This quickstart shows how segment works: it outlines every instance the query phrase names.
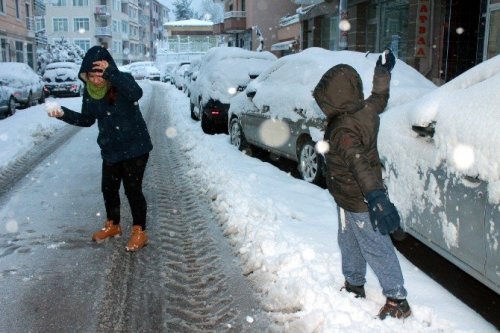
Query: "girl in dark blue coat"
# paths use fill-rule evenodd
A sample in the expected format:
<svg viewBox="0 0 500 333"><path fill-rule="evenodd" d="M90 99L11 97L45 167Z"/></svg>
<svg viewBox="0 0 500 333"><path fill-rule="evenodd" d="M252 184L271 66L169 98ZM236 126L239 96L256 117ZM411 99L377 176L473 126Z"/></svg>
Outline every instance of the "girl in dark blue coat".
<svg viewBox="0 0 500 333"><path fill-rule="evenodd" d="M127 251L135 251L147 245L146 222L147 204L142 191L142 180L150 152L153 146L144 120L140 111L138 102L142 95L142 90L130 74L119 71L110 53L104 48L100 46L94 46L85 54L79 73L80 79L85 82L85 90L83 96L81 114L64 107L58 107L48 110L49 116L56 117L70 124L85 127L89 127L97 121L99 132L97 141L101 149L102 162L102 189L107 216L104 226L101 230L93 234L92 239L99 243L109 238L121 236L122 231L120 225L120 204L119 189L122 182L132 211L133 225L131 237L126 247Z"/></svg>

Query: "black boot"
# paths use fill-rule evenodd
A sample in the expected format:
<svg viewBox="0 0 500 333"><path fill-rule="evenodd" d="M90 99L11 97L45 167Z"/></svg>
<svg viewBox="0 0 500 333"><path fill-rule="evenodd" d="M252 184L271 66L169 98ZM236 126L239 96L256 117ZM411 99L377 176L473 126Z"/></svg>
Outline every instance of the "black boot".
<svg viewBox="0 0 500 333"><path fill-rule="evenodd" d="M358 286L353 285L346 281L345 282L344 287L340 288L341 292L344 288L347 292L355 294L355 297L358 298L366 298L365 290L364 289L364 285Z"/></svg>
<svg viewBox="0 0 500 333"><path fill-rule="evenodd" d="M386 303L379 312L378 317L383 321L388 315L394 318L403 319L409 317L411 314L411 310L409 305L406 299L397 299L387 298Z"/></svg>

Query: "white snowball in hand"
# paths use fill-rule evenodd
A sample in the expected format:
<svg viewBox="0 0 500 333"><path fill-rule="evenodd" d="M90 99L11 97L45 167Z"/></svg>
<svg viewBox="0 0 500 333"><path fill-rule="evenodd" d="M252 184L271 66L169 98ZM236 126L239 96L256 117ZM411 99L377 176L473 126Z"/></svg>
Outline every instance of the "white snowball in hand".
<svg viewBox="0 0 500 333"><path fill-rule="evenodd" d="M61 107L58 102L52 101L46 101L45 104L45 108L46 112L50 114L51 113L58 111L61 111Z"/></svg>

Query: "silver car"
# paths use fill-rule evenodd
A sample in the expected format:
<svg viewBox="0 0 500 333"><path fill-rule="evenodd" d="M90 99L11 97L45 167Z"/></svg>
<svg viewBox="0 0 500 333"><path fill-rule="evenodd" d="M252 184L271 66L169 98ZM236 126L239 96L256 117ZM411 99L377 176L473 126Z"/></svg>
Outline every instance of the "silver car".
<svg viewBox="0 0 500 333"><path fill-rule="evenodd" d="M382 119L379 135L379 149L385 169L385 180L391 197L400 212L405 230L416 238L496 292L500 294L500 260L499 247L500 225L500 124L498 90L500 75L500 56L484 62L459 76L417 101L388 110Z"/></svg>
<svg viewBox="0 0 500 333"><path fill-rule="evenodd" d="M301 52L280 58L254 81L249 84L244 93L233 98L229 112L228 123L231 143L242 150L254 145L278 156L298 162L298 169L301 177L306 181L317 184L324 182L322 155L317 153L316 144L323 139L326 119L312 96L312 92L322 76L329 68L340 63L348 63L359 72L363 80L365 98L370 94L374 68L378 55L365 55L364 53L348 51L330 51L319 48L309 48ZM434 84L406 64L399 61L393 71L391 86L391 96L389 107L411 100L435 88Z"/></svg>

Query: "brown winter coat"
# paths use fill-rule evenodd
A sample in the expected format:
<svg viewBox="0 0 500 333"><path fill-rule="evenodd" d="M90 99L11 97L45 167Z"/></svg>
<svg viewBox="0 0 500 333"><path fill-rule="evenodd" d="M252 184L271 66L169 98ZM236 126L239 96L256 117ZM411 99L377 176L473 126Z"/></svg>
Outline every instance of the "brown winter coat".
<svg viewBox="0 0 500 333"><path fill-rule="evenodd" d="M349 65L341 64L333 67L324 74L314 91L313 95L321 109L328 118L328 126L325 133L325 140L329 140L330 150L325 154L327 167L327 185L337 204L344 209L353 212L364 212L368 211L364 198L371 191L377 189L384 189L381 171L381 164L377 148L377 136L379 128L379 113L383 112L389 98L390 73L385 68L376 68L373 79L373 87L371 96L364 101L362 82L357 72Z"/></svg>

